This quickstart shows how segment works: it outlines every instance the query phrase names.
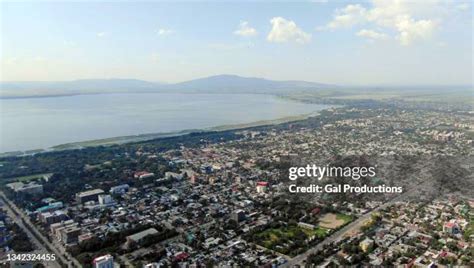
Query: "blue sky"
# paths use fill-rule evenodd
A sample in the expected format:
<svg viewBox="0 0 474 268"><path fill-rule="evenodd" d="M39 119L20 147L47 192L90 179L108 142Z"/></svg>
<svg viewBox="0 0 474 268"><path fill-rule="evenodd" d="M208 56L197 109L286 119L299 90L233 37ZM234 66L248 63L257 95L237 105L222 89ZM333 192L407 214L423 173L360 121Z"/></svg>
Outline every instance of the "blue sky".
<svg viewBox="0 0 474 268"><path fill-rule="evenodd" d="M160 2L73 2L27 3L1 2L1 20L2 24L1 47L1 81L46 81L97 78L133 78L154 81L175 82L224 73L281 80L303 80L346 85L387 84L401 85L416 84L470 84L472 77L472 7L470 2L442 0L411 2L396 0L375 0L366 2L340 1L235 3L195 2L182 3Z"/></svg>

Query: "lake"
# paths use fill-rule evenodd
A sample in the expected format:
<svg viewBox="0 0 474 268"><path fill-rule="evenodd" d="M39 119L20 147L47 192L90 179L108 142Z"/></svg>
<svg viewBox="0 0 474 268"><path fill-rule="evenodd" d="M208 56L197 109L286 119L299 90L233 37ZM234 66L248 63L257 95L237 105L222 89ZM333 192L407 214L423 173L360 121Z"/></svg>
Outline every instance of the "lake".
<svg viewBox="0 0 474 268"><path fill-rule="evenodd" d="M0 116L0 152L5 152L48 148L60 144L122 136L152 133L171 132L189 129L200 129L218 126L248 123L264 120L269 120L321 111L329 106L295 102L273 96L252 94L175 94L147 93L143 94L108 94L16 99L0 99Z"/></svg>

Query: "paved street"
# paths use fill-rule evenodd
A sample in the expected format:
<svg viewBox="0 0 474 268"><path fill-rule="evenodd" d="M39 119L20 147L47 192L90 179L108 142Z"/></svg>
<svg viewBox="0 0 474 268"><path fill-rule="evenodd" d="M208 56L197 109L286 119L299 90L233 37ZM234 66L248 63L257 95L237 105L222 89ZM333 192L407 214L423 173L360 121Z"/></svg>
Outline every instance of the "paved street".
<svg viewBox="0 0 474 268"><path fill-rule="evenodd" d="M36 249L32 252L28 253L35 254L52 254L47 249L31 232L24 224L21 220L13 211L10 207L6 205L2 197L1 205L6 211L8 215L12 220L14 222L24 231ZM52 261L47 263L48 267L59 268L61 267L57 261Z"/></svg>
<svg viewBox="0 0 474 268"><path fill-rule="evenodd" d="M38 231L35 225L31 223L27 215L12 202L8 199L2 191L0 191L0 197L5 204L5 208L10 211L12 215L15 222L19 223L19 226L26 232L29 237L31 237L35 244L39 244L43 248L45 253L54 253L58 259L69 267L82 267L78 261L73 258L68 253L49 242L49 241L42 233ZM57 267L61 267L56 261Z"/></svg>

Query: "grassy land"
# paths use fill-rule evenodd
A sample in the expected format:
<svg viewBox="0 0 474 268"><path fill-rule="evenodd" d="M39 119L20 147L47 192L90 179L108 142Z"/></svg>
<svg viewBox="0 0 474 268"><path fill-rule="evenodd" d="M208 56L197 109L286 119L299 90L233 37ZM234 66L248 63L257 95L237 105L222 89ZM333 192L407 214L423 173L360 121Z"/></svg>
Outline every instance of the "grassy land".
<svg viewBox="0 0 474 268"><path fill-rule="evenodd" d="M336 217L338 220L342 220L344 221L344 225L345 224L352 221L353 219L353 217L352 216L340 213L338 213Z"/></svg>
<svg viewBox="0 0 474 268"><path fill-rule="evenodd" d="M317 227L317 228L313 230L307 229L302 229L308 236L312 236L315 235L320 238L325 238L330 230L326 228L321 227Z"/></svg>
<svg viewBox="0 0 474 268"><path fill-rule="evenodd" d="M319 227L313 230L304 228L294 225L276 228L267 229L261 233L257 234L257 238L259 244L269 249L272 249L284 254L293 255L293 251L289 249L290 245L298 241L303 241L314 236L319 238L323 238L327 236L330 230L325 228Z"/></svg>

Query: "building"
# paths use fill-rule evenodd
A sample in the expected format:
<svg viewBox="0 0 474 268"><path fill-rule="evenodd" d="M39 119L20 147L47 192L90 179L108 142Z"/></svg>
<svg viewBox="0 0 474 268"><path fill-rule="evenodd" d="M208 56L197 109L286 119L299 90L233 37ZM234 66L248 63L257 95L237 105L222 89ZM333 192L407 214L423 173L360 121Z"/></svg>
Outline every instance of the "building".
<svg viewBox="0 0 474 268"><path fill-rule="evenodd" d="M142 179L149 178L154 176L154 173L143 171L138 171L140 172L135 172L134 174L134 178L137 179Z"/></svg>
<svg viewBox="0 0 474 268"><path fill-rule="evenodd" d="M154 228L150 228L146 230L140 232L126 237L127 243L140 243L143 239L144 238L149 235L157 234L159 232Z"/></svg>
<svg viewBox="0 0 474 268"><path fill-rule="evenodd" d="M63 202L59 201L60 202L53 202L45 206L41 207L36 210L37 213L52 212L56 210L60 209L64 207Z"/></svg>
<svg viewBox="0 0 474 268"><path fill-rule="evenodd" d="M454 234L459 233L459 226L454 222L446 222L443 226L443 232L451 234Z"/></svg>
<svg viewBox="0 0 474 268"><path fill-rule="evenodd" d="M257 184L256 189L257 193L262 193L266 192L268 186L268 182L257 182Z"/></svg>
<svg viewBox="0 0 474 268"><path fill-rule="evenodd" d="M66 227L61 229L60 232L60 241L64 243L65 244L69 244L78 242L78 238L81 233L81 229L79 227L75 226L69 226L71 227Z"/></svg>
<svg viewBox="0 0 474 268"><path fill-rule="evenodd" d="M113 263L114 257L109 254L106 255L98 257L93 260L93 267L96 268L114 268L114 261Z"/></svg>
<svg viewBox="0 0 474 268"><path fill-rule="evenodd" d="M298 225L299 227L310 230L315 230L316 228L316 226L314 225L302 222L299 222Z"/></svg>
<svg viewBox="0 0 474 268"><path fill-rule="evenodd" d="M98 201L100 205L110 205L114 203L114 201L111 195L99 195L98 197Z"/></svg>
<svg viewBox="0 0 474 268"><path fill-rule="evenodd" d="M191 256L188 253L184 252L179 252L174 255L174 259L173 260L177 262L180 262L185 260Z"/></svg>
<svg viewBox="0 0 474 268"><path fill-rule="evenodd" d="M155 263L150 263L143 266L143 268L160 268L160 265L158 263L154 262Z"/></svg>
<svg viewBox="0 0 474 268"><path fill-rule="evenodd" d="M234 211L231 216L231 219L236 221L238 223L245 220L246 218L245 211L240 209L235 211Z"/></svg>
<svg viewBox="0 0 474 268"><path fill-rule="evenodd" d="M170 180L168 179L173 179L173 178L175 179L182 180L184 175L185 174L181 174L173 172L168 171L166 172L165 173L165 179Z"/></svg>
<svg viewBox="0 0 474 268"><path fill-rule="evenodd" d="M68 217L65 211L61 210L55 210L57 211L40 213L38 216L38 218L43 224L47 225L51 225L51 224L60 222L68 219Z"/></svg>
<svg viewBox="0 0 474 268"><path fill-rule="evenodd" d="M62 242L66 241L70 241L71 244L73 240L74 242L74 236L73 238L74 232L74 228L78 228L78 223L77 223L72 220L68 220L60 222L51 224L50 226L50 230L53 235L57 238L57 240ZM78 235L77 233L77 239L80 234L80 231ZM65 231L67 229L70 231Z"/></svg>
<svg viewBox="0 0 474 268"><path fill-rule="evenodd" d="M82 192L76 194L76 200L78 203L82 203L90 201L93 201L98 202L98 197L99 195L104 193L104 191L100 189L95 189L91 190Z"/></svg>
<svg viewBox="0 0 474 268"><path fill-rule="evenodd" d="M452 132L448 132L450 133L439 133L434 135L434 139L437 141L446 142L451 141L454 137L454 133Z"/></svg>
<svg viewBox="0 0 474 268"><path fill-rule="evenodd" d="M110 188L109 193L112 194L122 194L126 193L129 189L129 185L127 184L124 184L116 186Z"/></svg>
<svg viewBox="0 0 474 268"><path fill-rule="evenodd" d="M366 238L362 241L359 243L359 245L362 251L367 252L371 250L374 244L374 241L371 239L367 237L368 238Z"/></svg>
<svg viewBox="0 0 474 268"><path fill-rule="evenodd" d="M43 187L41 184L37 184L37 183L33 181L26 184L22 182L16 182L7 184L6 186L12 190L17 193L25 193L33 195L40 194L44 193L43 192Z"/></svg>
<svg viewBox="0 0 474 268"><path fill-rule="evenodd" d="M92 233L84 233L86 234L82 234L78 236L78 242L81 243L81 242L89 240L95 237Z"/></svg>
<svg viewBox="0 0 474 268"><path fill-rule="evenodd" d="M196 176L195 175L191 175L190 178L190 180L189 180L191 184L195 184L196 182Z"/></svg>

